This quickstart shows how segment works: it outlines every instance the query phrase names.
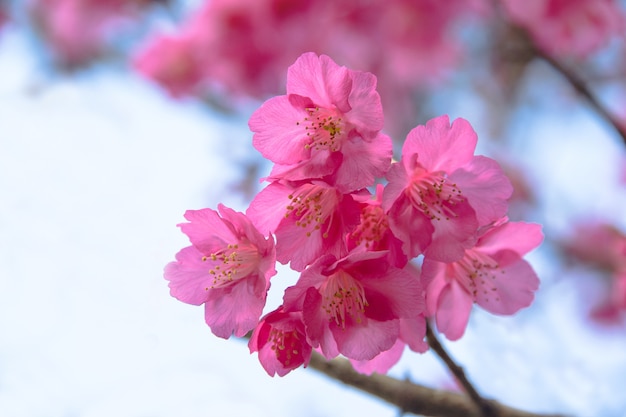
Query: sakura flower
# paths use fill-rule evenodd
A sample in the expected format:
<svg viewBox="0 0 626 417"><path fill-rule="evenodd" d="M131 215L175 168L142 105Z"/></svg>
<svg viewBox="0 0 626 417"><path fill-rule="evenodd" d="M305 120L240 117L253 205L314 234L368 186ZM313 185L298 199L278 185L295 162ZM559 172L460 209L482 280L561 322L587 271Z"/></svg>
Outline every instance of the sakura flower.
<svg viewBox="0 0 626 417"><path fill-rule="evenodd" d="M340 256L346 252L344 236L355 226L359 218L359 206L350 195L344 195L322 181L309 183L274 182L270 184L259 193L250 204L247 214L263 232L273 232L276 236L277 242L276 249L278 261L284 264L289 263L292 268L300 272L309 264L316 260L324 253L330 253Z"/></svg>
<svg viewBox="0 0 626 417"><path fill-rule="evenodd" d="M350 192L371 185L376 177L384 175L391 161L392 146L390 138L380 132L383 126L383 116L380 98L376 90L376 79L373 74L349 70L338 65L327 56L318 56L312 53L305 53L289 68L287 78L287 95L270 98L249 119L250 129L254 132L253 145L263 156L278 164L271 176L287 180L324 179L344 193Z"/></svg>
<svg viewBox="0 0 626 417"><path fill-rule="evenodd" d="M248 345L251 353L258 352L259 359L263 367L270 376L278 375L283 376L302 365L307 366L312 352L312 347L307 343L304 325L301 312L285 312L283 308L278 308L262 318L252 334Z"/></svg>
<svg viewBox="0 0 626 417"><path fill-rule="evenodd" d="M276 275L275 264L275 251L273 238L266 239L244 215L220 204L217 211L211 209L189 210L184 214L189 223L180 224L181 229L189 238L192 245L181 250L176 256L176 261L166 265L164 275L169 284L172 296L186 303L205 306L205 319L214 334L223 338L228 338L234 333L239 338L255 327L264 307L271 276Z"/></svg>
<svg viewBox="0 0 626 417"><path fill-rule="evenodd" d="M531 0L522 2L517 0L503 0L506 11L513 22L526 28L539 47L550 53L563 54L568 54L579 58L583 58L606 44L611 37L624 33L625 15L618 2L611 0Z"/></svg>
<svg viewBox="0 0 626 417"><path fill-rule="evenodd" d="M423 298L421 285L413 275L402 269L397 268L384 261L385 252L352 252L345 257L338 260L334 255L324 255L302 273L297 283L285 291L283 303L287 311L301 311L308 339L314 348L319 348L328 359L341 354L355 360L370 360L381 353L392 348L400 334L400 318L416 318L423 311Z"/></svg>
<svg viewBox="0 0 626 417"><path fill-rule="evenodd" d="M402 242L394 236L389 226L389 221L387 213L382 209L382 198L384 186L378 183L374 196L368 195L361 196L357 195L352 196L361 203L360 223L348 234L347 243L349 251L359 246L367 250L378 251L385 250L389 250L388 261L395 266L400 267L404 267L408 261L406 256L402 249Z"/></svg>
<svg viewBox="0 0 626 417"><path fill-rule="evenodd" d="M475 303L491 313L502 315L512 315L522 308L529 306L534 298L534 292L538 289L539 281L531 266L522 257L541 243L543 236L539 225L520 222L506 222L487 229L473 248L466 249L462 258L450 263L439 262L425 257L422 268L422 282L426 290L426 307L428 316L434 316L438 330L450 340L459 339L464 333L472 306Z"/></svg>
<svg viewBox="0 0 626 417"><path fill-rule="evenodd" d="M398 238L404 242L404 250L410 258L423 253L426 257L443 262L449 262L462 258L464 250L473 246L477 229L503 216L507 209L507 199L512 195L512 187L499 165L493 159L474 155L477 139L476 133L465 119L457 119L451 125L448 116L441 116L413 129L408 135L402 149L402 160L391 167L387 175L388 183L384 191L382 206L388 212L391 229Z"/></svg>

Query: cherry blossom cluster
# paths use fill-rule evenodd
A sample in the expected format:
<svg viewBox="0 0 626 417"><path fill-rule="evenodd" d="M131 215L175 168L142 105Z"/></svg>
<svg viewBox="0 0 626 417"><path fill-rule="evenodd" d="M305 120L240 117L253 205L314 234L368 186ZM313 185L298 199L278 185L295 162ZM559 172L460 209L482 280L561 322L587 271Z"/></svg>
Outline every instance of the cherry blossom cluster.
<svg viewBox="0 0 626 417"><path fill-rule="evenodd" d="M493 314L510 315L531 304L540 280L523 256L539 245L543 238L540 225L507 221L507 201L513 190L510 182L494 159L474 154L478 138L468 121L440 116L412 129L405 139L400 160L392 162L392 140L383 132L384 118L375 75L341 67L327 56L305 53L288 69L286 94L268 99L249 119L255 149L274 164L264 187L255 197L244 215L226 207L188 211L180 227L191 241L164 270L172 295L183 302L204 306L206 323L217 337L250 335L249 347L270 375L282 375L308 362L313 349L330 359L341 354L351 360L357 371L384 373L398 361L405 347L418 352L426 351L426 320L430 318L448 339L455 340L463 335L474 303ZM262 316L271 279L276 275L276 260L297 272L298 279L285 290L281 306Z"/></svg>
<svg viewBox="0 0 626 417"><path fill-rule="evenodd" d="M610 39L616 36L624 35L626 28L626 18L617 0L530 0L522 2L517 0L502 0L505 10L511 21L527 29L537 45L548 53L583 58L607 44Z"/></svg>
<svg viewBox="0 0 626 417"><path fill-rule="evenodd" d="M285 69L306 50L340 58L352 67L375 72L381 80L379 87L383 102L393 120L387 120L387 129L393 128L395 120L406 120L414 114L413 95L416 89L440 80L462 59L464 48L455 26L461 21L466 22L478 20L481 0L379 0L360 2L349 0L213 0L204 2L176 31L157 34L138 50L133 61L138 72L157 83L175 97L215 94L232 101L234 97L251 97L262 100L283 90Z"/></svg>
<svg viewBox="0 0 626 417"><path fill-rule="evenodd" d="M28 10L31 18L37 29L47 42L53 55L54 60L61 66L67 68L79 67L98 57L104 52L106 45L122 27L137 26L135 21L139 16L140 12L160 0L28 0Z"/></svg>

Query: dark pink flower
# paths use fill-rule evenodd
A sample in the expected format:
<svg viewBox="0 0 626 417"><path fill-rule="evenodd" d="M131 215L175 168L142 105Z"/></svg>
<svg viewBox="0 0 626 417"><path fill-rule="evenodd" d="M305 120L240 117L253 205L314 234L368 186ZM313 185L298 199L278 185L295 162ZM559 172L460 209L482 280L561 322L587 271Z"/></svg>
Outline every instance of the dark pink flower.
<svg viewBox="0 0 626 417"><path fill-rule="evenodd" d="M395 235L404 242L404 250L410 258L423 253L426 257L445 262L449 262L461 258L465 249L473 246L478 228L502 217L507 212L507 199L512 195L512 187L499 165L493 159L474 155L477 139L476 133L465 119L456 119L451 126L448 116L441 116L413 129L408 135L402 149L402 160L391 167L387 175L388 183L383 194L383 208L388 211L391 228Z"/></svg>
<svg viewBox="0 0 626 417"><path fill-rule="evenodd" d="M370 360L379 354L392 348L400 335L400 320L404 318L416 318L423 311L423 297L421 285L414 275L405 270L394 267L385 261L385 252L354 252L341 259L326 254L304 271L296 284L285 291L283 303L287 311L302 311L307 336L313 347L321 349L322 353L328 358L341 354L355 360Z"/></svg>
<svg viewBox="0 0 626 417"><path fill-rule="evenodd" d="M319 57L312 53L305 53L288 69L287 84L287 95L270 98L250 117L249 126L254 133L253 144L263 156L277 164L271 177L294 181L323 178L344 193L350 192L371 185L377 177L383 176L390 164L392 149L390 138L380 133L383 126L383 114L379 96L375 89L377 80L372 74L350 70L337 64L325 55Z"/></svg>
<svg viewBox="0 0 626 417"><path fill-rule="evenodd" d="M406 255L402 249L402 242L394 236L389 226L389 221L387 213L383 209L381 203L382 203L383 185L379 183L376 188L376 192L374 196L368 194L362 195L353 195L353 198L360 202L361 211L359 224L348 235L347 242L349 251L360 246L366 250L376 251L389 250L388 261L398 267L404 267L408 260Z"/></svg>
<svg viewBox="0 0 626 417"><path fill-rule="evenodd" d="M582 58L604 46L611 37L624 33L625 15L618 2L611 0L528 0L523 2L516 0L503 0L505 9L513 22L527 29L539 47L550 53L571 55Z"/></svg>
<svg viewBox="0 0 626 417"><path fill-rule="evenodd" d="M248 345L251 353L258 352L259 359L263 367L270 376L278 375L283 376L302 365L307 366L312 352L312 348L307 341L301 312L286 312L281 307L262 318L252 334Z"/></svg>
<svg viewBox="0 0 626 417"><path fill-rule="evenodd" d="M529 306L534 298L534 292L538 289L539 281L533 269L522 257L541 243L543 236L539 225L520 222L504 222L487 229L473 248L465 250L463 257L455 262L445 263L426 258L422 267L422 282L426 290L426 299L427 315L434 316L438 330L451 340L459 339L464 333L472 306L475 303L491 313L502 315L512 315L522 308Z"/></svg>
<svg viewBox="0 0 626 417"><path fill-rule="evenodd" d="M284 264L289 263L294 270L301 271L309 264L318 259L322 254L329 253L340 256L346 252L345 235L357 224L359 217L359 204L349 195L343 195L334 188L323 182L309 183L274 182L270 184L255 197L249 207L247 214L263 232L271 232L276 235L277 243L276 248L278 261Z"/></svg>
<svg viewBox="0 0 626 417"><path fill-rule="evenodd" d="M182 249L176 256L176 261L168 264L165 268L165 279L169 281L171 295L184 302L195 305L205 304L205 319L214 334L220 337L227 338L234 334L239 338L255 327L264 307L271 276L276 275L275 264L275 251L273 238L266 239L243 214L234 211L220 204L217 211L211 209L189 210L184 214L189 223L180 224L181 229L190 239L192 246Z"/></svg>

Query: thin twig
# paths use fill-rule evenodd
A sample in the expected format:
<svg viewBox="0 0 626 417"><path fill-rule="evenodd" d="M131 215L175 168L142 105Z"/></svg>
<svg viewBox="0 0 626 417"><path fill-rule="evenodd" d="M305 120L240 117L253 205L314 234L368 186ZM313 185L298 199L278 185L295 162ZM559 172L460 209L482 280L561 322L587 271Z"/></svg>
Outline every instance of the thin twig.
<svg viewBox="0 0 626 417"><path fill-rule="evenodd" d="M620 136L626 146L626 131L618 119L608 111L590 90L582 78L577 74L569 69L557 60L546 53L539 50L536 51L537 56L547 63L564 77L578 93L584 97L595 111L613 127Z"/></svg>
<svg viewBox="0 0 626 417"><path fill-rule="evenodd" d="M492 417L497 416L490 402L489 402L482 397L470 382L466 376L463 368L457 365L442 345L435 334L432 330L430 325L427 323L426 332L427 342L436 355L440 357L471 399L478 407L481 410L484 417Z"/></svg>

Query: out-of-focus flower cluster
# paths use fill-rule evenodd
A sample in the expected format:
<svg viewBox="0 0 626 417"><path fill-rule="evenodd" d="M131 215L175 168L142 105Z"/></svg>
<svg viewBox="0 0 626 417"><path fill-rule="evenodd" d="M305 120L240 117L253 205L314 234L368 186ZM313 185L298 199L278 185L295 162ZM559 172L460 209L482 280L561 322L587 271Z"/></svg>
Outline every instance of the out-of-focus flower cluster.
<svg viewBox="0 0 626 417"><path fill-rule="evenodd" d="M592 310L592 318L603 323L619 323L626 310L626 235L613 225L603 221L592 221L578 224L574 229L572 234L562 245L567 255L573 260L584 263L592 268L602 271L608 279L607 291L601 303Z"/></svg>
<svg viewBox="0 0 626 417"><path fill-rule="evenodd" d="M85 65L103 55L114 41L120 30L127 29L135 25L141 14L148 6L160 0L30 0L28 4L30 16L35 26L47 43L52 54L53 59L61 68L71 69Z"/></svg>
<svg viewBox="0 0 626 417"><path fill-rule="evenodd" d="M506 215L512 187L496 160L474 154L478 138L468 121L441 116L411 130L403 144L401 160L392 163L392 139L380 131L385 123L375 75L339 66L327 56L305 53L288 69L286 94L268 99L249 119L255 149L274 164L265 187L256 195L245 214L220 206L218 211L207 209L187 212L181 228L191 242L164 271L173 296L185 302L205 306L205 320L218 337L242 336L252 330L249 345L268 373L282 375L307 363L313 348L329 359L343 354L362 372L385 372L399 360L405 346L417 352L425 352L426 317L432 317L439 331L454 341L463 335L474 303L495 314L510 315L531 304L540 281L523 256L541 243L543 237L538 224L508 221ZM300 273L296 282L285 290L282 305L261 318L276 260Z"/></svg>

